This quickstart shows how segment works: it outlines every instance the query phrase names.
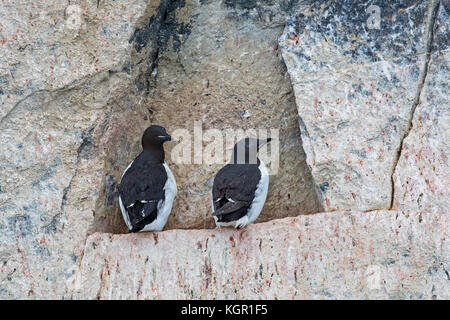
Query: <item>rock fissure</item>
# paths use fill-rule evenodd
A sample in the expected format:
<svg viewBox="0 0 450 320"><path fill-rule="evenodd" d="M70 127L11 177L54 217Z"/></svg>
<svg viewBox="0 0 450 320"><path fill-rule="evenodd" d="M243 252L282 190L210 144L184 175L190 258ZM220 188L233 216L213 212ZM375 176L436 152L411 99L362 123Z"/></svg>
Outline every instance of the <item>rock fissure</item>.
<svg viewBox="0 0 450 320"><path fill-rule="evenodd" d="M433 0L430 5L429 16L427 23L426 51L426 58L424 64L423 70L421 76L419 86L413 103L408 121L408 125L404 134L401 138L398 150L396 154L396 158L394 160L393 168L391 176L392 191L391 192L391 200L389 208L391 210L393 209L395 197L395 184L394 177L397 165L402 154L403 143L413 129L413 122L415 111L420 103L420 99L424 86L428 72L429 65L431 57L432 46L433 38L433 33L435 28L437 16L439 9L440 5L440 1Z"/></svg>
<svg viewBox="0 0 450 320"><path fill-rule="evenodd" d="M10 117L16 109L35 96L45 93L51 94L58 93L67 92L67 91L79 89L82 84L88 81L100 82L107 74L116 73L119 71L114 71L114 67L110 69L94 74L88 74L78 79L76 79L60 87L53 89L40 89L32 92L22 98L13 105L11 107L6 114L1 117L0 121L0 125L4 124L8 117Z"/></svg>
<svg viewBox="0 0 450 320"><path fill-rule="evenodd" d="M356 2L343 0L330 2L325 6L325 1L301 2L296 10L297 14L288 17L286 26L279 43L294 89L306 158L325 211L354 210L368 211L381 208L387 209L392 207L393 175L403 140L411 128L414 111L418 103L429 63L432 31L439 2L418 1L413 3L391 2L380 8L382 18L378 27L370 27L369 22L372 17L366 9L375 4L369 1Z"/></svg>

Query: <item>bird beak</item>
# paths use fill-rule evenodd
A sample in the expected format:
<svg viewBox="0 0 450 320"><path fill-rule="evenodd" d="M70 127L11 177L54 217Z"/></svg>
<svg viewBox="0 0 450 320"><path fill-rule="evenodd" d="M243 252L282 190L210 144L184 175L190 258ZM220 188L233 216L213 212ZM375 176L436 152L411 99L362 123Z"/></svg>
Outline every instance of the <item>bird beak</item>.
<svg viewBox="0 0 450 320"><path fill-rule="evenodd" d="M159 136L159 138L160 138L164 141L171 141L172 139L173 138L169 135L165 135L167 136Z"/></svg>
<svg viewBox="0 0 450 320"><path fill-rule="evenodd" d="M268 143L273 139L270 138L266 138L268 139L261 139L258 141L258 145L259 143L258 149L264 145Z"/></svg>

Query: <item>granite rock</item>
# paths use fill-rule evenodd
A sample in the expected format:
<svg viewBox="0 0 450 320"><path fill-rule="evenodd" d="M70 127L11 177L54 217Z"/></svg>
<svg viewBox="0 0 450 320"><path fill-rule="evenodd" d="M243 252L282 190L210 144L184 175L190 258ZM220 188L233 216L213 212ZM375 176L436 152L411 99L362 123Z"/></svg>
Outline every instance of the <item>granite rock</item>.
<svg viewBox="0 0 450 320"><path fill-rule="evenodd" d="M448 213L430 214L426 213L406 214L395 211L374 211L369 213L363 212L335 212L286 218L249 226L243 230L170 230L159 233L117 235L95 233L87 239L81 267L76 276L73 297L87 299L369 299L449 299L449 265L450 247L448 233Z"/></svg>
<svg viewBox="0 0 450 320"><path fill-rule="evenodd" d="M269 192L265 206L257 222L284 217L319 212L321 208L301 145L300 131L292 87L277 45L278 39L283 30L284 20L291 6L255 1L251 5L233 1L206 1L188 0L171 2L168 6L163 24L157 38L158 52L152 73L148 76L148 115L151 123L163 125L176 140L165 144L167 161L177 181L178 193L165 229L211 228L215 226L211 213L211 195L213 176L228 160L225 153L222 163L207 164L207 158L200 159L202 163L195 163L194 153L189 154L190 164L177 163L173 151L181 138L176 134L179 129L186 129L183 139L188 139L194 152L194 141L199 135L193 126L200 127L205 135L208 129L215 129L221 132L252 129L279 129L279 169L270 176ZM108 232L127 232L124 223L117 218L118 204L116 199L97 212L106 212L93 230ZM129 153L127 161L117 158L115 154L105 169L111 183L117 185L120 179L121 171L138 153L140 148L135 148L133 153ZM130 136L132 146L139 144L141 135ZM205 140L202 144L204 157L209 142ZM146 27L136 30L136 34L143 34Z"/></svg>
<svg viewBox="0 0 450 320"><path fill-rule="evenodd" d="M112 1L75 1L70 5L64 0L48 1L19 2L7 0L0 3L0 100L2 104L0 119L6 117L18 104L29 96L40 91L54 91L67 88L76 82L102 72L114 73L123 71L132 62L130 58L130 38L138 24L152 16L161 1L129 0L126 5Z"/></svg>
<svg viewBox="0 0 450 320"><path fill-rule="evenodd" d="M280 173L272 178L273 197L268 199L267 210L261 215L261 221L279 217L318 212L320 208L302 150L291 86L276 46L288 6L255 4L253 9L220 2L211 3L131 0L123 2L107 1L94 2L90 1L41 1L25 4L3 1L0 8L0 182L0 260L0 298L65 298L73 285L75 271L82 257L85 237L92 232L126 233L117 201L117 187L122 170L140 151L140 136L150 123L164 124L170 132L177 128L192 128L185 118L212 123L211 127L251 128L258 126L279 128L281 132L281 150ZM174 169L180 192L167 228L213 227L209 202L211 177L215 173L213 166L185 165ZM248 109L251 116L246 118L239 116L242 109ZM286 205L279 205L290 196L293 200ZM168 164L174 166L168 147ZM216 13L211 18L209 9ZM213 112L221 114L214 119ZM227 35L222 31L231 28ZM197 42L202 44L197 52Z"/></svg>
<svg viewBox="0 0 450 320"><path fill-rule="evenodd" d="M98 203L107 197L101 197L108 180L105 174L105 153L115 152L124 164L133 146L127 140L128 136L140 134L128 119L134 119L136 123L143 123L147 111L144 107L146 96L135 80L140 73L146 72L147 60L143 60L134 53L135 42L132 37L137 26L153 17L158 17L159 2L132 1L126 5L111 1L104 2L80 1L69 7L66 1L42 1L18 4L11 1L2 1L0 8L0 85L0 231L0 298L65 298L77 265L80 261L86 236L95 225L95 211ZM154 46L148 45L147 51L154 51ZM153 56L148 52L148 60Z"/></svg>
<svg viewBox="0 0 450 320"><path fill-rule="evenodd" d="M431 33L438 1L308 1L301 3L292 16L288 18L285 30L280 40L280 45L294 88L304 150L320 199L326 211L357 209L361 210L390 209L393 190L391 177L396 164L402 139L406 135L424 78Z"/></svg>
<svg viewBox="0 0 450 320"><path fill-rule="evenodd" d="M448 97L449 87L449 70L450 54L449 39L450 35L449 26L449 19L450 7L448 2L442 1L438 12L428 70L418 104L415 110L411 128L409 133L403 142L401 153L394 175L395 189L393 207L398 210L403 210L409 212L421 211L434 212L446 212L450 206L450 168L449 164L450 152L450 102Z"/></svg>
<svg viewBox="0 0 450 320"><path fill-rule="evenodd" d="M7 0L0 4L0 299L133 298L448 298L448 142L448 105L447 92L448 46L447 5L443 2L408 1L374 2L382 7L383 19L379 31L364 27L368 15L360 14L368 3L333 2L328 8L322 1L202 1L141 0L109 1L36 1L25 3ZM210 213L211 178L221 165L177 165L172 158L174 144L167 144L167 157L180 189L165 232L115 235L126 231L117 202L117 187L122 170L140 151L140 135L150 123L164 124L171 133L185 127L194 138L193 125L198 122L203 129L278 128L280 139L279 171L272 176L266 205L257 223L242 231L214 229ZM393 190L395 211L362 211L389 207ZM355 212L319 213L323 210L358 208ZM176 228L202 228L206 230L167 230ZM292 16L284 29L285 16Z"/></svg>

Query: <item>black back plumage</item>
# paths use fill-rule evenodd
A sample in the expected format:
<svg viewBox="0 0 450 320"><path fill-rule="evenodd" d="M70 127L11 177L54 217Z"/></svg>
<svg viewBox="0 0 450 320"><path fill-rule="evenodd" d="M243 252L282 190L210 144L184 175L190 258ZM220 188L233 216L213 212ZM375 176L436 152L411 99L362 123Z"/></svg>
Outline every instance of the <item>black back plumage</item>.
<svg viewBox="0 0 450 320"><path fill-rule="evenodd" d="M137 232L143 229L146 225L151 223L157 218L159 203L165 201L165 192L164 187L168 178L167 173L163 165L165 156L163 145L164 141L170 141L171 139L164 127L156 125L152 125L144 131L141 142L143 149L123 175L118 189L121 201L127 214L131 224L131 232Z"/></svg>
<svg viewBox="0 0 450 320"><path fill-rule="evenodd" d="M133 162L122 178L119 188L119 192L122 202L128 213L132 227L132 232L137 232L156 219L157 213L158 202L164 199L165 193L164 189L167 179L167 174L162 162L155 160L155 156L145 149ZM132 203L134 206L129 207Z"/></svg>
<svg viewBox="0 0 450 320"><path fill-rule="evenodd" d="M259 169L259 159L257 164L228 164L221 169L215 177L213 185L213 193L214 215L218 217L218 222L226 222L235 221L246 215L251 205L255 195L256 190L261 178L261 173Z"/></svg>

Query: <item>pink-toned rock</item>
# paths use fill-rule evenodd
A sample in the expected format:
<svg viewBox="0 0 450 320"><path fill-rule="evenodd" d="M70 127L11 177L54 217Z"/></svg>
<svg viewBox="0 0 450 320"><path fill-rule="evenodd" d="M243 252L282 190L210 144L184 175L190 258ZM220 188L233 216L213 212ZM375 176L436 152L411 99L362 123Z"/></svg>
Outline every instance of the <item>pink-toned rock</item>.
<svg viewBox="0 0 450 320"><path fill-rule="evenodd" d="M293 85L299 116L302 140L307 162L309 166L325 211L390 209L392 199L392 175L397 159L402 140L409 128L411 115L422 83L426 62L430 32L437 1L418 1L412 6L399 1L389 1L381 10L382 21L379 28L369 28L369 8L374 6L372 1L357 1L343 0L329 2L324 1L300 2L299 6L287 21L285 30L280 39L280 47Z"/></svg>
<svg viewBox="0 0 450 320"><path fill-rule="evenodd" d="M87 240L83 259L74 284L73 298L102 299L310 299L365 299L369 298L394 299L449 299L449 263L450 249L448 237L448 213L434 214L420 213L407 215L393 211L375 211L370 213L335 212L288 218L252 225L243 230L218 229L210 230L171 230L159 233L117 235L98 233L91 235Z"/></svg>
<svg viewBox="0 0 450 320"><path fill-rule="evenodd" d="M442 40L448 35L449 25L449 13L442 4L438 15L434 43L428 71L421 94L419 103L415 111L410 133L405 139L394 177L395 189L393 207L400 210L413 211L424 210L430 212L446 212L450 206L450 167L449 163L450 153L450 101L448 97L449 87L448 83L449 73L450 49L447 42Z"/></svg>
<svg viewBox="0 0 450 320"><path fill-rule="evenodd" d="M0 299L66 298L67 287L79 263L87 234L102 212L95 212L97 202L110 200L102 195L104 189L106 153L122 156L124 165L128 152L133 152L134 146L126 139L143 133L138 127L145 122L144 116L148 112L140 103L145 104L146 99L138 85L137 75L144 72L143 67L151 63L151 52L145 60L135 52L136 41L130 41L137 27L151 20L157 28L160 18L159 1L132 0L123 2L113 1L72 1L72 5L67 1L40 0L36 1L1 1L0 6ZM145 51L151 51L154 46L147 42Z"/></svg>

